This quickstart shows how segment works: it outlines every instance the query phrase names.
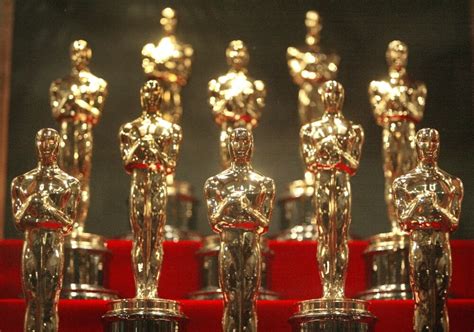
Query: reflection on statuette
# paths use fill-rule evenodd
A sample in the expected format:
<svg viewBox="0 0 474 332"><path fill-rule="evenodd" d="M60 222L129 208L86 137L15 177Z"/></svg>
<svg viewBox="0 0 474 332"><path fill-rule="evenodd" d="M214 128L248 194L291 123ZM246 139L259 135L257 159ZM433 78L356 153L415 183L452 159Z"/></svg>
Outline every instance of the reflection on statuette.
<svg viewBox="0 0 474 332"><path fill-rule="evenodd" d="M298 108L301 125L307 124L320 119L324 111L324 106L318 93L318 89L324 81L335 79L337 74L338 66L341 58L335 54L326 54L321 51L320 44L320 33L322 29L321 19L318 13L314 11L307 11L305 22L307 32L305 40L306 44L303 48L289 47L287 50L287 61L290 74L296 84L300 87L298 99L299 103Z"/></svg>
<svg viewBox="0 0 474 332"><path fill-rule="evenodd" d="M237 128L230 133L228 146L231 164L229 168L207 180L204 187L210 224L213 230L220 235L219 272L219 281L224 297L224 314L222 322L223 331L227 332L240 331L257 331L256 299L261 277L261 258L260 235L267 232L272 211L275 193L275 186L273 180L254 171L250 163L253 149L253 137L251 132L244 128Z"/></svg>
<svg viewBox="0 0 474 332"><path fill-rule="evenodd" d="M53 129L46 128L39 131L36 136L36 144L39 162L37 168L15 178L12 182L11 186L12 208L16 227L25 234L22 256L22 279L23 289L27 304L24 325L24 331L58 331L58 304L60 291L62 287L64 255L63 257L64 237L71 232L76 215L81 189L79 181L60 169L57 163L58 151L60 140L58 132Z"/></svg>
<svg viewBox="0 0 474 332"><path fill-rule="evenodd" d="M161 113L164 119L173 123L179 124L182 116L181 93L182 87L186 85L190 75L193 55L194 51L190 45L180 42L175 35L175 31L177 23L177 16L176 11L168 7L162 10L160 22L162 29L163 37L156 44L152 43L146 44L142 50L142 66L147 78L157 80L163 90L162 94Z"/></svg>
<svg viewBox="0 0 474 332"><path fill-rule="evenodd" d="M74 231L78 233L83 232L89 206L90 194L89 187L93 146L93 128L99 121L102 114L107 93L107 82L90 72L89 65L92 55L92 51L87 42L83 40L76 40L71 44L70 51L72 66L71 74L63 78L53 81L50 87L50 102L53 116L59 124L61 140L58 161L60 167L69 174L77 178L81 183L81 198L78 209L78 216L74 225Z"/></svg>
<svg viewBox="0 0 474 332"><path fill-rule="evenodd" d="M392 187L398 220L401 228L410 233L410 249L409 253L410 269L410 281L415 300L414 331L449 331L449 323L446 302L451 279L452 267L451 251L449 239L449 233L457 229L459 220L463 195L463 186L461 180L440 169L437 164L439 152L439 133L433 129L426 128L418 131L416 135L416 148L418 156L418 165L408 173L395 179Z"/></svg>
<svg viewBox="0 0 474 332"><path fill-rule="evenodd" d="M226 54L227 62L230 67L229 71L216 79L211 80L208 85L209 93L209 102L212 108L212 112L215 122L221 128L220 139L220 155L221 165L224 169L229 167L231 162L227 146L228 138L233 129L241 127L251 130L257 126L262 112L265 105L265 100L266 92L264 82L254 79L248 75L247 67L249 60L249 54L246 45L240 40L235 40L230 42L226 50Z"/></svg>
<svg viewBox="0 0 474 332"><path fill-rule="evenodd" d="M162 266L163 249L162 247L164 238L163 233L166 220L167 189L166 176L173 173L175 169L182 135L181 127L163 119L160 108L162 90L156 80L150 80L145 83L140 92L141 96L142 115L134 121L125 124L121 127L119 135L122 159L125 169L132 177L130 196L130 219L133 235L133 243L132 256L137 298L156 298L159 274Z"/></svg>
<svg viewBox="0 0 474 332"><path fill-rule="evenodd" d="M389 43L386 54L386 58L388 66L388 78L380 81L372 81L369 86L369 97L376 123L383 128L382 137L382 145L383 165L385 180L385 199L387 206L387 210L392 232L400 232L395 212L391 188L394 179L408 172L416 166L415 135L415 126L423 117L427 92L424 83L410 80L406 70L408 54L408 48L403 42L395 40Z"/></svg>

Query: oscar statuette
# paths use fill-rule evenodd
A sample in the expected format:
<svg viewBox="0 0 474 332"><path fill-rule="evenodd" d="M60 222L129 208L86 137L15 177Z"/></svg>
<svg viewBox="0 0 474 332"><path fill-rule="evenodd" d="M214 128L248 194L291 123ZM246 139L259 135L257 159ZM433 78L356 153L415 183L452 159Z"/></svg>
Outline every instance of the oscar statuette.
<svg viewBox="0 0 474 332"><path fill-rule="evenodd" d="M308 171L314 173L314 193L315 221L317 228L317 259L323 292L322 298L304 301L298 304L298 312L289 319L295 332L322 331L355 332L372 330L375 318L368 310L368 301L345 298L345 283L349 258L348 235L351 222L351 190L350 179L358 170L364 138L364 133L362 127L344 118L342 111L344 92L342 85L335 81L328 81L321 86L320 92L325 111L321 119L302 126L300 133L302 155Z"/></svg>

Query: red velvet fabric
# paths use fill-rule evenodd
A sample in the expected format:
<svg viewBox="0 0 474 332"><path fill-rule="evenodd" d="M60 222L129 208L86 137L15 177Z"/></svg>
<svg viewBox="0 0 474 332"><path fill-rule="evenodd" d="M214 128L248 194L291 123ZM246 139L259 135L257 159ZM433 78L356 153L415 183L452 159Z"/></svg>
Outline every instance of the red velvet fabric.
<svg viewBox="0 0 474 332"><path fill-rule="evenodd" d="M106 312L106 302L98 300L61 300L59 305L60 327L59 332L77 332L81 331L96 332L102 331L102 325L101 316ZM373 301L370 306L370 310L378 317L375 332L399 332L412 330L413 306L413 301ZM221 332L222 302L218 301L204 301L182 300L181 302L184 313L189 317L187 332ZM292 331L287 319L295 312L297 300L281 300L279 301L259 301L257 305L259 321L259 331L286 332ZM448 301L451 332L472 332L474 328L474 300L458 299ZM0 303L0 332L18 332L22 331L25 308L24 300L8 300L2 299Z"/></svg>
<svg viewBox="0 0 474 332"><path fill-rule="evenodd" d="M287 321L296 309L296 304L299 300L320 297L321 289L316 263L316 242L286 242L270 241L269 244L274 254L270 266L270 281L271 289L279 293L284 298L295 300L258 301L259 331L291 331ZM452 331L474 331L474 241L452 241L453 275L451 294L455 297L466 299L454 299L449 301L449 312ZM176 243L168 242L164 243L164 259L159 288L160 297L183 300L191 292L199 288L199 264L196 253L201 244L192 240ZM21 295L20 266L22 240L5 240L0 242L0 332L22 331L25 306L24 301L17 298ZM59 308L60 320L60 331L102 331L101 316L106 312L106 301L61 300ZM131 249L131 241L111 240L107 243L112 252L109 271L110 288L118 291L121 297L134 297L134 287L130 253ZM371 301L370 310L379 318L375 331L410 331L412 325L413 301ZM220 322L222 314L222 301L203 301L181 300L184 312L190 319L187 331L200 332L220 331ZM349 267L346 289L347 296L352 297L365 288L366 272L363 256L367 243L363 241L351 241Z"/></svg>
<svg viewBox="0 0 474 332"><path fill-rule="evenodd" d="M272 290L278 292L284 299L308 299L320 297L322 293L321 285L317 265L316 255L317 243L311 242L270 241L269 246L274 253L271 263L270 281ZM470 240L451 240L453 266L452 281L450 288L450 296L454 298L465 298L474 299L474 241ZM367 288L366 283L368 279L366 266L363 253L367 246L367 241L349 241L349 263L345 290L346 296L352 298Z"/></svg>
<svg viewBox="0 0 474 332"><path fill-rule="evenodd" d="M270 288L279 293L283 299L309 299L321 296L321 288L316 263L316 242L290 242L270 241L269 245L274 253L270 266L269 280ZM164 260L160 279L159 292L161 297L173 299L186 299L189 293L199 288L199 263L195 253L200 247L200 243L193 241L184 241L179 243L165 242L164 247ZM451 296L455 298L474 298L474 241L452 240L453 275L450 290ZM2 240L0 244L0 298L18 298L21 294L20 262L21 258L22 240ZM109 273L110 280L109 287L119 292L120 297L134 297L134 285L131 267L131 241L111 240L107 244L112 252ZM346 285L346 293L347 297L353 297L366 288L366 271L363 252L368 244L364 241L350 241L349 267Z"/></svg>
<svg viewBox="0 0 474 332"><path fill-rule="evenodd" d="M164 253L163 264L159 280L159 296L163 298L174 299L183 299L188 297L188 294L198 289L200 280L199 272L200 270L199 262L196 256L196 251L201 247L201 243L196 241L182 241L180 242L164 242ZM110 261L109 284L110 289L118 291L121 298L130 298L135 296L135 288L132 269L131 254L132 245L131 241L115 240L109 240L108 247L112 252L112 256Z"/></svg>

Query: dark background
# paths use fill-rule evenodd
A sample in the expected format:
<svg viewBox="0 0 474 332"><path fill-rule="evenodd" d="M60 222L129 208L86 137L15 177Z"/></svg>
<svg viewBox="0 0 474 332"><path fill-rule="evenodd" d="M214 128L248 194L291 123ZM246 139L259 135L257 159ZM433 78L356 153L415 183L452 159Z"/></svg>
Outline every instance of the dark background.
<svg viewBox="0 0 474 332"><path fill-rule="evenodd" d="M93 50L91 71L109 82L109 94L102 120L96 128L89 217L86 226L87 231L112 236L129 231L126 203L130 180L122 168L118 147L117 133L120 125L139 116L139 89L145 79L141 67L140 50L145 43L158 40L161 35L159 20L161 9L170 5L179 12L178 37L193 46L195 51L191 80L183 90L184 115L182 122L184 136L176 179L191 181L201 201L203 181L218 172L218 128L213 122L207 100L207 81L227 71L224 51L231 39L243 39L250 50L250 74L265 82L268 90L267 104L260 125L255 131L256 149L253 162L256 169L276 180L278 192L282 192L287 182L303 177L298 144L297 88L289 77L285 56L287 46L304 44L305 28L304 23L305 11L312 9L319 11L323 19L322 43L324 50L335 50L342 58L338 77L346 91L345 116L365 127L366 139L359 172L353 179L353 220L351 232L364 237L389 230L383 195L383 177L381 159L381 129L376 126L370 111L367 95L368 82L386 76L385 49L391 40L400 39L409 45L409 74L427 83L428 95L425 117L419 126L437 128L442 135L440 166L465 181L465 196L459 230L453 235L458 238L474 238L473 210L473 143L471 41L469 23L469 1L226 1L108 1L76 0L72 1L17 1L15 16L9 142L8 181L35 166L34 136L37 130L45 126L57 127L50 113L48 89L52 80L66 75L70 69L68 54L69 43L78 38L87 39ZM8 200L6 218L6 237L19 236L14 229ZM198 224L203 233L211 232L201 202ZM271 232L278 230L280 212L275 208Z"/></svg>

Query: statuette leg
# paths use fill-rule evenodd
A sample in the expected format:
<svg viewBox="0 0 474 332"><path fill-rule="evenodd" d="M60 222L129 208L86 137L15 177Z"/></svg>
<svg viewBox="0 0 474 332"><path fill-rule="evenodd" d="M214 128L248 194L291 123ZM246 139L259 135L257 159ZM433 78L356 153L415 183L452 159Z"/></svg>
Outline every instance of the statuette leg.
<svg viewBox="0 0 474 332"><path fill-rule="evenodd" d="M156 298L159 275L161 269L163 253L163 231L165 220L165 213L163 207L166 206L166 181L160 173L143 170L134 170L131 188L130 207L130 219L135 240L133 242L132 259L134 271L136 289L138 298Z"/></svg>
<svg viewBox="0 0 474 332"><path fill-rule="evenodd" d="M415 295L414 329L416 332L431 331L449 331L448 313L446 303L448 290L451 278L451 251L449 241L449 235L444 233L428 230L419 230L411 232L410 239L410 255L409 255L411 270L410 279L412 288Z"/></svg>
<svg viewBox="0 0 474 332"><path fill-rule="evenodd" d="M260 241L259 236L251 232L236 230L228 230L221 233L221 247L219 257L219 278L224 297L224 312L222 324L223 330L227 332L236 331L251 331L255 332L257 328L256 306L255 302L258 290L261 265Z"/></svg>

